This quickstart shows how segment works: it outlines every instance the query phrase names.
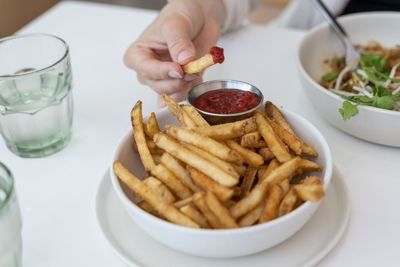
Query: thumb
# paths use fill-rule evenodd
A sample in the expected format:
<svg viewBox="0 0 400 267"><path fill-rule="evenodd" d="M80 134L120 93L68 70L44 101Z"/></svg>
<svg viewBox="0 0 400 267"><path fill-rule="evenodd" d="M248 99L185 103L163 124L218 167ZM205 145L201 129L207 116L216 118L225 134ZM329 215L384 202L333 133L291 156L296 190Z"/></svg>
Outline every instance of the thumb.
<svg viewBox="0 0 400 267"><path fill-rule="evenodd" d="M183 17L178 15L170 19L166 20L163 26L163 36L165 40L169 50L170 55L173 61L178 63L182 65L186 64L196 58L196 50L191 40L191 31L192 31L190 23Z"/></svg>

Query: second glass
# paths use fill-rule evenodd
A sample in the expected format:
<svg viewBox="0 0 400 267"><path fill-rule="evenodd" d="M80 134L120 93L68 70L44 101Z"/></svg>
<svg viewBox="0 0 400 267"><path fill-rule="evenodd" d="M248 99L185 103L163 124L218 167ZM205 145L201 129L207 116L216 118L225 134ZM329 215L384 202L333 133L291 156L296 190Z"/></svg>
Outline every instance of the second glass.
<svg viewBox="0 0 400 267"><path fill-rule="evenodd" d="M73 102L71 90L72 86L72 77L68 46L65 41L55 36L44 34L31 34L0 39L0 132L10 150L21 157L43 157L54 153L65 147L70 140L72 132Z"/></svg>

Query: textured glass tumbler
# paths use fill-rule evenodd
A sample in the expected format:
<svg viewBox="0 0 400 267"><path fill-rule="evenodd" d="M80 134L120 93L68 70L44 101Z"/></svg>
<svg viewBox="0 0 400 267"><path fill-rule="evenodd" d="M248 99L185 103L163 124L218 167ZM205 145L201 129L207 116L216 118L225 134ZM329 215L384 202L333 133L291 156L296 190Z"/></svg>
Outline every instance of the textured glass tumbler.
<svg viewBox="0 0 400 267"><path fill-rule="evenodd" d="M10 150L21 157L41 157L50 155L64 148L70 140L72 132L73 102L71 89L72 77L68 46L65 41L55 36L44 34L32 34L28 35L8 37L0 40L0 132Z"/></svg>
<svg viewBox="0 0 400 267"><path fill-rule="evenodd" d="M17 267L22 266L22 239L21 235L22 225L20 211L14 186L14 181L11 173L4 164L0 163L0 266L9 267Z"/></svg>

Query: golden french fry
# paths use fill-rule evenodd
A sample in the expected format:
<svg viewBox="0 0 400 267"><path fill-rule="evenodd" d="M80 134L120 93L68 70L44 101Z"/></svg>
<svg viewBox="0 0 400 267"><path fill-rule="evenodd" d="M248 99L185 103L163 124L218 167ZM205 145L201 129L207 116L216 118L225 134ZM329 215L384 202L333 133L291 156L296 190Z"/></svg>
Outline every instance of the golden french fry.
<svg viewBox="0 0 400 267"><path fill-rule="evenodd" d="M204 216L204 215L191 205L186 205L182 207L181 206L180 210L182 213L186 215L198 224L199 224L201 228L210 228L210 226L207 221L207 220Z"/></svg>
<svg viewBox="0 0 400 267"><path fill-rule="evenodd" d="M242 198L246 195L247 195L253 185L257 172L257 168L252 167L248 167L245 173L240 187L241 191L240 198Z"/></svg>
<svg viewBox="0 0 400 267"><path fill-rule="evenodd" d="M239 180L225 172L218 167L214 164L207 160L203 158L194 152L185 147L175 140L162 132L161 132L154 135L154 140L157 145L161 148L168 152L175 157L179 159L189 165L194 167L210 177L211 178L221 184L229 187L237 184Z"/></svg>
<svg viewBox="0 0 400 267"><path fill-rule="evenodd" d="M163 150L159 148L155 145L154 141L150 140L146 140L146 142L149 152L153 155L161 155L165 152ZM135 152L139 153L138 147L136 142L134 142L134 148Z"/></svg>
<svg viewBox="0 0 400 267"><path fill-rule="evenodd" d="M304 158L302 158L301 162L299 167L304 171L312 171L310 172L317 171L322 171L323 167L323 166L317 163Z"/></svg>
<svg viewBox="0 0 400 267"><path fill-rule="evenodd" d="M187 166L188 171L194 183L205 191L210 191L214 193L221 201L225 201L229 199L233 196L233 190L222 185L216 182L212 179L200 171L190 166Z"/></svg>
<svg viewBox="0 0 400 267"><path fill-rule="evenodd" d="M219 168L233 177L237 179L239 179L240 176L235 167L239 165L232 164L221 159L215 156L210 153L195 146L182 142L181 143L181 144L196 153L203 158L213 163Z"/></svg>
<svg viewBox="0 0 400 267"><path fill-rule="evenodd" d="M172 203L175 202L175 198L174 196L164 184L157 179L151 176L143 180L143 183L151 189L155 193L162 197L162 199L168 203Z"/></svg>
<svg viewBox="0 0 400 267"><path fill-rule="evenodd" d="M282 163L287 161L291 159L292 157L289 152L289 151L285 145L282 141L273 130L266 118L263 117L260 113L256 113L255 115L258 128L258 130L263 137L269 148L278 160Z"/></svg>
<svg viewBox="0 0 400 267"><path fill-rule="evenodd" d="M265 201L265 204L263 208L261 213L259 222L262 223L270 221L278 217L278 212L280 204L281 199L284 193L280 186L279 186L275 184L273 185L272 185L268 193L268 195ZM284 180L287 181L287 179Z"/></svg>
<svg viewBox="0 0 400 267"><path fill-rule="evenodd" d="M292 188L286 195L283 199L280 204L278 213L278 217L280 217L292 211L293 210L298 199L298 198L296 190Z"/></svg>
<svg viewBox="0 0 400 267"><path fill-rule="evenodd" d="M213 193L209 191L207 191L205 198L207 204L210 210L212 211L224 228L238 228L238 226L235 221L232 217L229 212Z"/></svg>
<svg viewBox="0 0 400 267"><path fill-rule="evenodd" d="M245 175L244 174L246 170L246 166L242 165L240 165L232 164L231 166L233 167L237 174L239 174L239 176Z"/></svg>
<svg viewBox="0 0 400 267"><path fill-rule="evenodd" d="M285 196L288 192L290 189L290 183L289 179L286 179L282 180L279 184L279 185L283 191L283 196Z"/></svg>
<svg viewBox="0 0 400 267"><path fill-rule="evenodd" d="M200 114L193 106L189 105L183 105L182 108L195 123L198 126L206 126L204 127L210 126L209 124Z"/></svg>
<svg viewBox="0 0 400 267"><path fill-rule="evenodd" d="M119 161L115 161L113 165L113 169L117 177L123 182L132 190L145 201L147 202L154 208L164 217L169 221L183 226L191 227L196 228L200 226L191 219L182 213L176 208L173 205L169 204L160 197L149 188L141 181L126 169Z"/></svg>
<svg viewBox="0 0 400 267"><path fill-rule="evenodd" d="M300 181L299 184L303 184L312 185L314 184L319 185L323 185L323 180L316 176L310 176L308 177L307 177Z"/></svg>
<svg viewBox="0 0 400 267"><path fill-rule="evenodd" d="M286 121L280 111L275 105L268 101L267 101L265 105L265 110L269 118L274 121L283 128L291 134L296 136L294 132L290 126ZM300 140L302 153L315 157L318 157L318 152L316 151L307 144L304 141Z"/></svg>
<svg viewBox="0 0 400 267"><path fill-rule="evenodd" d="M297 137L297 136L289 132L275 122L267 118L268 121L270 125L274 131L278 136L291 150L295 152L296 155L300 155L302 152L301 146L301 142Z"/></svg>
<svg viewBox="0 0 400 267"><path fill-rule="evenodd" d="M168 153L164 153L160 158L160 162L165 166L184 184L188 187L194 192L197 192L202 190L194 184L191 179L187 171L178 161L178 160Z"/></svg>
<svg viewBox="0 0 400 267"><path fill-rule="evenodd" d="M173 204L176 208L180 208L193 202L193 199L191 195L189 198L188 196L188 198L177 201Z"/></svg>
<svg viewBox="0 0 400 267"><path fill-rule="evenodd" d="M245 215L239 220L238 225L241 227L250 226L256 223L259 219L264 206L264 203L261 203L254 209Z"/></svg>
<svg viewBox="0 0 400 267"><path fill-rule="evenodd" d="M262 182L261 181L261 178L268 167L267 165L262 165L257 169L257 173L258 183Z"/></svg>
<svg viewBox="0 0 400 267"><path fill-rule="evenodd" d="M257 125L254 117L252 117L247 119L239 121L217 125L207 126L198 127L193 130L206 136L219 140L232 139L257 130Z"/></svg>
<svg viewBox="0 0 400 267"><path fill-rule="evenodd" d="M325 193L323 186L323 181L317 177L313 176L314 177L307 177L303 183L300 183L293 186L293 187L296 191L298 196L301 200L306 201L317 202L324 197Z"/></svg>
<svg viewBox="0 0 400 267"><path fill-rule="evenodd" d="M258 142L247 146L247 148L252 149L268 148L267 147L267 145L265 141L263 140L259 140Z"/></svg>
<svg viewBox="0 0 400 267"><path fill-rule="evenodd" d="M147 144L143 127L142 108L142 102L138 100L131 112L131 117L135 142L136 143L141 160L146 171L150 171L155 165L155 164L148 147Z"/></svg>
<svg viewBox="0 0 400 267"><path fill-rule="evenodd" d="M234 141L232 140L226 140L227 145L233 150L240 154L244 160L244 162L250 165L251 166L256 168L263 164L264 162L263 157L258 154L250 150L243 147Z"/></svg>
<svg viewBox="0 0 400 267"><path fill-rule="evenodd" d="M167 133L171 136L178 140L193 145L202 149L216 156L221 159L239 164L243 163L243 159L239 153L231 149L227 146L209 137L200 134L196 132L189 129L181 128L177 126L173 125L166 125Z"/></svg>
<svg viewBox="0 0 400 267"><path fill-rule="evenodd" d="M258 183L260 183L267 177L268 177L271 172L280 166L280 164L277 159L273 159L268 165L265 170L265 171L259 174L258 179Z"/></svg>
<svg viewBox="0 0 400 267"><path fill-rule="evenodd" d="M154 134L160 132L160 130L155 113L153 112L152 112L147 121L146 125L146 129L145 131L151 139L153 138Z"/></svg>
<svg viewBox="0 0 400 267"><path fill-rule="evenodd" d="M280 182L288 177L291 177L298 167L300 161L300 157L296 157L281 165L270 173L268 176L262 177L262 182L257 184L250 192L248 195L239 201L233 206L230 208L230 212L234 218L238 218L254 208L262 202L266 194L269 185L275 184Z"/></svg>
<svg viewBox="0 0 400 267"><path fill-rule="evenodd" d="M212 212L207 203L205 199L204 194L203 192L196 192L193 196L193 201L196 206L202 213L207 219L208 223L215 229L219 229L224 228L224 227L216 215Z"/></svg>
<svg viewBox="0 0 400 267"><path fill-rule="evenodd" d="M165 94L162 94L163 98L168 108L171 113L177 120L182 126L190 128L196 127L196 125L178 103L172 99L172 98Z"/></svg>
<svg viewBox="0 0 400 267"><path fill-rule="evenodd" d="M196 60L190 62L182 67L185 73L187 74L191 74L198 73L203 71L207 68L215 64L213 58L214 57L210 54L207 54L202 57Z"/></svg>
<svg viewBox="0 0 400 267"><path fill-rule="evenodd" d="M250 147L260 141L261 141L261 135L256 131L254 132L253 132L246 134L242 136L240 141L240 145L244 147Z"/></svg>
<svg viewBox="0 0 400 267"><path fill-rule="evenodd" d="M240 187L238 186L234 186L233 188L232 186L233 194L234 198L236 195L236 197L241 195L241 191L242 191Z"/></svg>
<svg viewBox="0 0 400 267"><path fill-rule="evenodd" d="M268 161L274 159L275 157L275 156L269 148L265 147L266 148L262 148L258 150L258 154L259 154L263 157L264 161Z"/></svg>
<svg viewBox="0 0 400 267"><path fill-rule="evenodd" d="M149 203L145 201L142 201L136 205L145 211L157 217L162 218L164 217L152 207Z"/></svg>
<svg viewBox="0 0 400 267"><path fill-rule="evenodd" d="M228 209L233 206L236 202L234 200L230 199L228 200L223 203L226 208Z"/></svg>
<svg viewBox="0 0 400 267"><path fill-rule="evenodd" d="M161 163L161 164L156 165L151 171L151 173L164 183L169 189L173 191L175 195L179 197L180 199L184 199L190 197L192 194L191 190L186 186L166 167Z"/></svg>

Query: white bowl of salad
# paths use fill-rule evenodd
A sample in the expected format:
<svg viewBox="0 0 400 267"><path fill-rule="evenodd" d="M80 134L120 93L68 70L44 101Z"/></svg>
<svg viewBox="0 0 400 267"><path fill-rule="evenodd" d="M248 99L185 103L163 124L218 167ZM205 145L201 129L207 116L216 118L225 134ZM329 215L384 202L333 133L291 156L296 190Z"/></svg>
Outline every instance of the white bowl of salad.
<svg viewBox="0 0 400 267"><path fill-rule="evenodd" d="M297 62L301 83L314 107L322 117L336 127L356 137L375 143L391 146L400 147L400 26L400 12L370 12L344 16L338 19L344 27L361 56L355 71L349 71L350 67L344 63L344 47L339 39L326 23L316 27L306 34L298 49Z"/></svg>

